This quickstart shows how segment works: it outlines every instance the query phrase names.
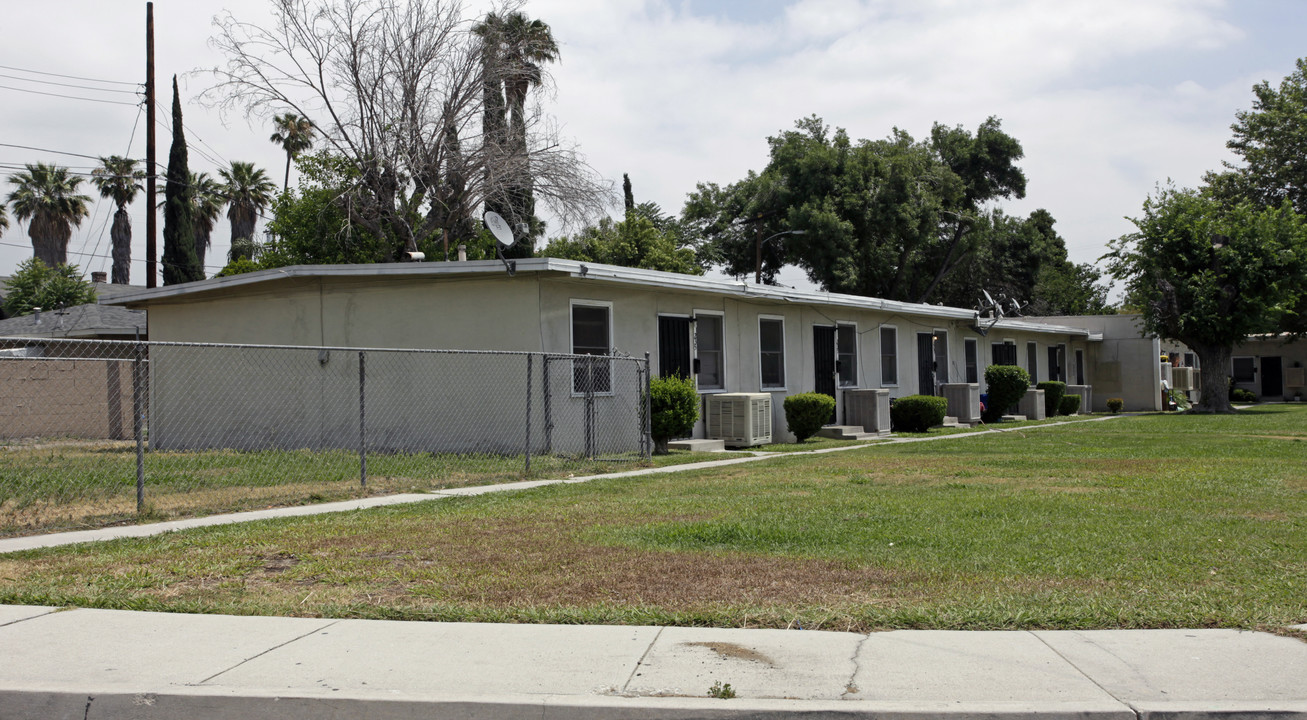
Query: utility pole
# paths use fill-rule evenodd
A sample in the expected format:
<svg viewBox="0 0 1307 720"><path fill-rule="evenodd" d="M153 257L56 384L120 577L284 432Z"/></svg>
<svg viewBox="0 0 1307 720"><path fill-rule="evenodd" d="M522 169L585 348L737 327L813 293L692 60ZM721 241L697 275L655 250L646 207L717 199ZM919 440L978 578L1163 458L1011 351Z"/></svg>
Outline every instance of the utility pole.
<svg viewBox="0 0 1307 720"><path fill-rule="evenodd" d="M157 284L157 249L156 244L157 228L155 107L154 43L153 2L146 2L146 97L147 133L146 184L147 206L146 231L146 288L155 288Z"/></svg>

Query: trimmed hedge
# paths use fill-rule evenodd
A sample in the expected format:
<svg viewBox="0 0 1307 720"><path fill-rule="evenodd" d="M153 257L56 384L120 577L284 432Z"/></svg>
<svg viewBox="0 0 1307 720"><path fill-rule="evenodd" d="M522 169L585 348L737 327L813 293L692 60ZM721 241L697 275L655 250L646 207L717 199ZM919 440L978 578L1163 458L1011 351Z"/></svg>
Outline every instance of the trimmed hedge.
<svg viewBox="0 0 1307 720"><path fill-rule="evenodd" d="M1081 406L1082 398L1079 394L1067 394L1061 400L1059 410L1060 414L1069 416L1077 414Z"/></svg>
<svg viewBox="0 0 1307 720"><path fill-rule="evenodd" d="M926 432L932 427L942 424L947 412L947 400L941 397L921 395L914 395L896 399L892 402L890 410L893 429L902 432Z"/></svg>
<svg viewBox="0 0 1307 720"><path fill-rule="evenodd" d="M1045 391L1045 409L1047 417L1053 417L1059 414L1062 399L1065 395L1066 383L1058 381L1046 381L1038 383L1036 387Z"/></svg>
<svg viewBox="0 0 1307 720"><path fill-rule="evenodd" d="M1121 398L1109 398L1106 402L1107 409L1113 414L1119 414L1124 408L1124 400Z"/></svg>
<svg viewBox="0 0 1307 720"><path fill-rule="evenodd" d="M823 425L828 423L835 410L835 398L821 393L809 392L789 396L785 398L783 405L788 429L796 438L796 442L803 442L817 433Z"/></svg>
<svg viewBox="0 0 1307 720"><path fill-rule="evenodd" d="M1251 391L1240 388L1235 388L1230 393L1230 397L1231 401L1242 403L1254 403L1258 402L1258 396Z"/></svg>
<svg viewBox="0 0 1307 720"><path fill-rule="evenodd" d="M988 402L981 419L987 423L997 422L1011 407L1020 401L1030 387L1030 378L1028 372L1023 368L1011 365L990 365L985 372L985 378L988 389Z"/></svg>
<svg viewBox="0 0 1307 720"><path fill-rule="evenodd" d="M693 380L676 376L655 377L650 380L651 435L655 444L654 453L667 455L669 439L691 436L698 417L699 400Z"/></svg>
<svg viewBox="0 0 1307 720"><path fill-rule="evenodd" d="M796 442L803 442L817 433L823 425L827 424L835 410L835 398L821 393L810 392L787 396L784 401L784 410L789 431L796 436Z"/></svg>

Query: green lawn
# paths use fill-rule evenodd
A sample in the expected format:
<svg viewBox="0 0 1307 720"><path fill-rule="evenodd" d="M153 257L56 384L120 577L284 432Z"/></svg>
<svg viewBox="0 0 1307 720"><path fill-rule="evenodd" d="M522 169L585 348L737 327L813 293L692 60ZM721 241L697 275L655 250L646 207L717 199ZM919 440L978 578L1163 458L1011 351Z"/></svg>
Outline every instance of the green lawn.
<svg viewBox="0 0 1307 720"><path fill-rule="evenodd" d="M0 556L0 601L209 612L480 621L656 623L844 629L1208 627L1273 628L1307 621L1307 407L1266 405L1228 417L1153 415L898 445L879 445L822 455L794 455L713 470L558 486L498 495L170 534L153 538Z"/></svg>
<svg viewBox="0 0 1307 720"><path fill-rule="evenodd" d="M594 474L722 458L721 454L678 452L644 461L635 456L622 460L589 460L548 455L532 457L531 473L525 473L523 456L418 453L369 454L367 486L360 482L359 456L353 451L177 451L145 453L145 512L138 516L136 506L136 457L134 443L57 441L38 444L0 445L0 536L96 527L127 522L146 522L259 508L339 500L365 496Z"/></svg>

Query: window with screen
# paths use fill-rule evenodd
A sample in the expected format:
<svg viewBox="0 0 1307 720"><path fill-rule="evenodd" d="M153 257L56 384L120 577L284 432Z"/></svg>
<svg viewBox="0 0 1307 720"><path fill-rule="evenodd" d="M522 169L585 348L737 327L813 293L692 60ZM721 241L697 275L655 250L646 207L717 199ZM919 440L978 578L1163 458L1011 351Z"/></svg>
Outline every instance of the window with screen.
<svg viewBox="0 0 1307 720"><path fill-rule="evenodd" d="M885 386L893 386L898 384L897 361L897 330L893 327L881 327L880 332L881 384Z"/></svg>
<svg viewBox="0 0 1307 720"><path fill-rule="evenodd" d="M857 337L856 326L850 325L839 325L836 332L837 338L837 363L839 384L845 387L857 385Z"/></svg>
<svg viewBox="0 0 1307 720"><path fill-rule="evenodd" d="M970 383L978 383L979 379L978 370L978 344L976 339L966 338L964 342L965 382Z"/></svg>
<svg viewBox="0 0 1307 720"><path fill-rule="evenodd" d="M1255 358L1251 357L1234 357L1232 363L1232 371L1233 381L1237 383L1251 383L1255 381Z"/></svg>
<svg viewBox="0 0 1307 720"><path fill-rule="evenodd" d="M574 304L572 308L572 352L577 355L606 356L610 354L611 342L611 314L609 306ZM578 359L573 361L573 390L578 393L593 392L611 392L610 361L597 358L593 360Z"/></svg>
<svg viewBox="0 0 1307 720"><path fill-rule="evenodd" d="M696 321L696 342L699 362L698 375L698 388L703 389L724 389L723 320L720 316L706 315L698 315Z"/></svg>
<svg viewBox="0 0 1307 720"><path fill-rule="evenodd" d="M785 388L784 331L783 319L759 318L759 341L761 376L761 387L765 389Z"/></svg>

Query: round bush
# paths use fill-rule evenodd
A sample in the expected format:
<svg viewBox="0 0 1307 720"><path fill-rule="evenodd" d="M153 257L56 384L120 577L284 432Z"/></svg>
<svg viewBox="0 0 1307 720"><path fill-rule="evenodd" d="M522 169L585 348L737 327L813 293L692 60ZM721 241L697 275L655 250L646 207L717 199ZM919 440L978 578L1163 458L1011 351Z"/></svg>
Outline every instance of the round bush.
<svg viewBox="0 0 1307 720"><path fill-rule="evenodd" d="M942 424L947 412L947 400L941 397L921 395L914 395L895 399L890 407L893 429L900 432L926 432L932 427Z"/></svg>
<svg viewBox="0 0 1307 720"><path fill-rule="evenodd" d="M1011 365L991 365L986 369L985 374L989 400L981 419L987 423L994 423L1024 396L1030 385L1029 373L1023 368Z"/></svg>
<svg viewBox="0 0 1307 720"><path fill-rule="evenodd" d="M1109 398L1106 402L1107 409L1113 414L1118 414L1124 409L1124 400L1121 398Z"/></svg>
<svg viewBox="0 0 1307 720"><path fill-rule="evenodd" d="M803 442L814 435L828 422L835 410L835 398L821 393L808 392L789 396L784 401L784 410L789 431L796 436L796 442Z"/></svg>
<svg viewBox="0 0 1307 720"><path fill-rule="evenodd" d="M654 453L667 455L669 439L691 436L698 417L698 395L692 380L676 376L651 378L650 386L651 435L655 444Z"/></svg>
<svg viewBox="0 0 1307 720"><path fill-rule="evenodd" d="M1045 391L1045 409L1047 417L1053 417L1057 415L1060 409L1062 399L1065 394L1066 383L1058 381L1047 381L1038 383L1036 387Z"/></svg>
<svg viewBox="0 0 1307 720"><path fill-rule="evenodd" d="M1229 394L1232 401L1243 403L1256 403L1258 400L1258 396L1251 391L1240 388L1236 388Z"/></svg>
<svg viewBox="0 0 1307 720"><path fill-rule="evenodd" d="M1062 397L1059 408L1060 415L1073 415L1077 414L1081 406L1082 398L1079 394L1069 394Z"/></svg>

